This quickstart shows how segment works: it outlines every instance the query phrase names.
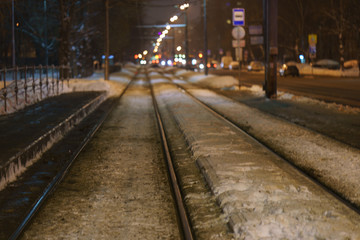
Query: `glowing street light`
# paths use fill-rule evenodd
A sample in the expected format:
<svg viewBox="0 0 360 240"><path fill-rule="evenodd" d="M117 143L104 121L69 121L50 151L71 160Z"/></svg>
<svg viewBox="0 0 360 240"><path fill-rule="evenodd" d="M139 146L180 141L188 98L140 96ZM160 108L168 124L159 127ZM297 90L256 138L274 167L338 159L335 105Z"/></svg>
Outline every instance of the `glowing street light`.
<svg viewBox="0 0 360 240"><path fill-rule="evenodd" d="M189 61L188 57L189 53L188 40L188 23L187 10L189 7L189 3L184 3L184 4L180 6L180 9L184 11L185 11L185 16L184 14L185 20L185 60L186 64L185 64L187 69L188 69L188 65Z"/></svg>
<svg viewBox="0 0 360 240"><path fill-rule="evenodd" d="M180 10L185 10L189 7L189 3L185 3L180 6Z"/></svg>
<svg viewBox="0 0 360 240"><path fill-rule="evenodd" d="M173 22L179 19L178 18L178 17L179 16L175 15L171 18L170 17L170 21Z"/></svg>

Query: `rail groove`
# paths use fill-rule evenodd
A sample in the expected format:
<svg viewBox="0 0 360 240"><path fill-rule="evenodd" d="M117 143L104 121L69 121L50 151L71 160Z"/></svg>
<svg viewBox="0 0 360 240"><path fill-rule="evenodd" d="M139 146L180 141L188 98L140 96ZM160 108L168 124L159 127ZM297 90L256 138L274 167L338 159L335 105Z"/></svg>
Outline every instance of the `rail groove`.
<svg viewBox="0 0 360 240"><path fill-rule="evenodd" d="M148 77L148 80L150 87L155 113L157 121L158 128L160 133L164 156L166 161L171 182L172 189L174 194L178 213L180 218L183 236L185 240L190 240L194 239L193 234L191 229L191 225L184 205L182 196L172 161L170 151L168 146L167 139L162 120L159 110L155 95L150 79Z"/></svg>

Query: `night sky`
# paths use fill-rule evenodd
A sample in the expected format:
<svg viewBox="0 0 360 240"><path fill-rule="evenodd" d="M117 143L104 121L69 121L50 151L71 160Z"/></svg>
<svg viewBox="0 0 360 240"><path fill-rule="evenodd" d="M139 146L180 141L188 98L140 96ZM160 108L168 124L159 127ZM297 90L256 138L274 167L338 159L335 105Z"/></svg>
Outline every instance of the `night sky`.
<svg viewBox="0 0 360 240"><path fill-rule="evenodd" d="M169 21L169 20L174 14L181 13L179 9L174 6L177 5L181 5L186 1L180 0L148 0L148 5L144 7L144 24L164 24ZM202 6L202 1L197 0L189 1L190 7L188 10L189 19L200 18L200 9Z"/></svg>

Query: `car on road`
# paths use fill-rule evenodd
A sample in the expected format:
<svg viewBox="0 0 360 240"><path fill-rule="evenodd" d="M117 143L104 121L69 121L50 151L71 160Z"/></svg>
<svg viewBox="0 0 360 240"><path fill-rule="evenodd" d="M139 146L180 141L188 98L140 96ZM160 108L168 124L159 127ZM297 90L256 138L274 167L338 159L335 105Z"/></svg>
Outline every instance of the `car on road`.
<svg viewBox="0 0 360 240"><path fill-rule="evenodd" d="M299 71L296 65L293 65L283 64L281 68L280 67L279 72L280 76L284 77L290 75L294 77L296 76L300 76Z"/></svg>
<svg viewBox="0 0 360 240"><path fill-rule="evenodd" d="M247 67L248 71L261 71L265 69L264 63L259 61L251 61L249 65Z"/></svg>
<svg viewBox="0 0 360 240"><path fill-rule="evenodd" d="M210 60L207 65L208 68L217 69L221 68L220 67L220 65L218 61L214 60Z"/></svg>
<svg viewBox="0 0 360 240"><path fill-rule="evenodd" d="M230 67L230 65L233 60L234 59L230 56L223 56L221 59L221 68L225 69L229 69Z"/></svg>
<svg viewBox="0 0 360 240"><path fill-rule="evenodd" d="M235 69L239 69L239 62L235 61L232 61L229 65L229 69L231 70Z"/></svg>

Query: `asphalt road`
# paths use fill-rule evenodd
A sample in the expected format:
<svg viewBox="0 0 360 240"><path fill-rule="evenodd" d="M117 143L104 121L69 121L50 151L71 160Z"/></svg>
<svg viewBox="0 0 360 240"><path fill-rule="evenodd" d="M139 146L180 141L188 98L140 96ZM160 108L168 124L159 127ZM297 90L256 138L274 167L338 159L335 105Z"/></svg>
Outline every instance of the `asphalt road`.
<svg viewBox="0 0 360 240"><path fill-rule="evenodd" d="M352 106L360 107L360 77L347 77L347 78L319 76L310 76L290 77L292 76L282 77L278 76L277 81L278 87L278 91L284 91L298 95L310 97L330 102L334 102ZM264 73L249 72L243 71L240 74L240 83L247 85L263 85L264 79ZM210 70L209 73L217 75L231 75L238 78L240 73L236 70Z"/></svg>

